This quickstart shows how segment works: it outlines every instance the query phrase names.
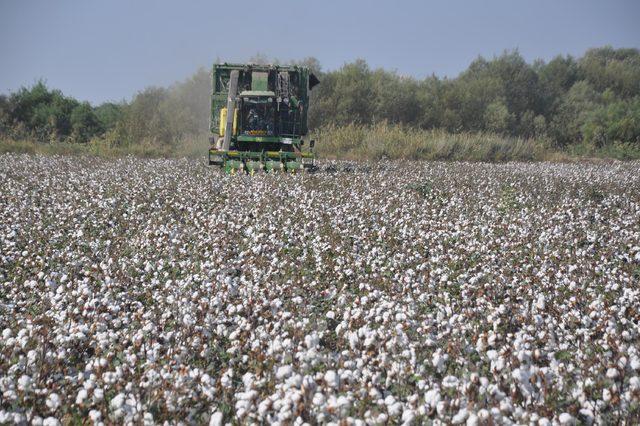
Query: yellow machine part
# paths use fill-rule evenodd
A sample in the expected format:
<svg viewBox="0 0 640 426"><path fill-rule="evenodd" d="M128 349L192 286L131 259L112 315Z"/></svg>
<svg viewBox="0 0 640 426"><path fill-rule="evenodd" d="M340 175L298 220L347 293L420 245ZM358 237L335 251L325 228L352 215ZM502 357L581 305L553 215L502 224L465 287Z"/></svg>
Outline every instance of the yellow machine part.
<svg viewBox="0 0 640 426"><path fill-rule="evenodd" d="M224 107L220 110L220 123L219 136L224 137L226 125L227 117L227 109L228 108ZM233 128L233 135L237 135L237 126L238 112L238 108L234 109Z"/></svg>

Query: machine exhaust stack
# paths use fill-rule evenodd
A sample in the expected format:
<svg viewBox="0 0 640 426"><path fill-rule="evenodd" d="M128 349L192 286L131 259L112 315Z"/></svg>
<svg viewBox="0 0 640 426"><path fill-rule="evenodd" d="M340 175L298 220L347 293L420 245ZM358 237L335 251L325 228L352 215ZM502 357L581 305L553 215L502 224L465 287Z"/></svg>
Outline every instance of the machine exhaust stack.
<svg viewBox="0 0 640 426"><path fill-rule="evenodd" d="M233 136L233 124L235 113L236 102L238 83L238 78L239 74L238 70L233 70L230 74L229 85L229 89L227 103L227 117L225 129L224 138L222 146L222 150L227 151L229 150L232 134Z"/></svg>

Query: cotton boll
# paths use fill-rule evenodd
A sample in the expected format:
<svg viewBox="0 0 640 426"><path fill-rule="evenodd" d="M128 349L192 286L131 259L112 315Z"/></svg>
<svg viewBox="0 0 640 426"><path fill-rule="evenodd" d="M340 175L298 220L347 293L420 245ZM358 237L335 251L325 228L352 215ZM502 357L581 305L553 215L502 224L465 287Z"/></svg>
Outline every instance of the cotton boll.
<svg viewBox="0 0 640 426"><path fill-rule="evenodd" d="M572 425L576 423L576 419L570 414L565 412L565 413L560 414L559 419L560 424L565 425Z"/></svg>
<svg viewBox="0 0 640 426"><path fill-rule="evenodd" d="M445 370L446 364L447 361L449 357L448 354L443 354L441 350L439 349L435 351L432 357L432 364L436 369L438 372L442 372Z"/></svg>
<svg viewBox="0 0 640 426"><path fill-rule="evenodd" d="M432 407L436 407L437 403L440 401L441 397L440 393L438 389L429 389L425 394L425 398L424 396L425 402L426 404Z"/></svg>
<svg viewBox="0 0 640 426"><path fill-rule="evenodd" d="M339 377L336 373L336 372L332 370L328 370L324 375L324 380L328 387L337 388L339 385Z"/></svg>
<svg viewBox="0 0 640 426"><path fill-rule="evenodd" d="M325 398L323 394L319 393L315 393L312 400L313 404L317 406L322 406L325 402Z"/></svg>
<svg viewBox="0 0 640 426"><path fill-rule="evenodd" d="M469 416L466 421L466 425L469 426L477 426L479 423L479 416L474 413L470 413Z"/></svg>
<svg viewBox="0 0 640 426"><path fill-rule="evenodd" d="M469 416L467 409L463 408L462 408L453 416L452 420L452 424L460 424L465 423L465 422Z"/></svg>
<svg viewBox="0 0 640 426"><path fill-rule="evenodd" d="M535 304L536 308L540 311L544 311L546 307L546 302L545 298L543 294L539 294Z"/></svg>
<svg viewBox="0 0 640 426"><path fill-rule="evenodd" d="M88 395L87 391L86 389L82 389L78 392L75 403L79 405L83 403L87 397Z"/></svg>
<svg viewBox="0 0 640 426"><path fill-rule="evenodd" d="M446 388L456 388L458 384L458 378L454 376L446 376L442 381L442 386Z"/></svg>
<svg viewBox="0 0 640 426"><path fill-rule="evenodd" d="M211 416L209 423L210 426L221 426L223 423L223 415L220 411L215 411Z"/></svg>
<svg viewBox="0 0 640 426"><path fill-rule="evenodd" d="M287 365L279 367L276 373L276 377L278 380L282 380L288 377L292 374L293 370L291 366L290 365Z"/></svg>
<svg viewBox="0 0 640 426"><path fill-rule="evenodd" d="M94 410L90 410L89 414L89 418L95 423L96 423L100 420L102 416L100 411L98 410L92 409Z"/></svg>
<svg viewBox="0 0 640 426"><path fill-rule="evenodd" d="M53 417L46 417L43 422L43 426L57 426L61 425L60 421L57 419Z"/></svg>
<svg viewBox="0 0 640 426"><path fill-rule="evenodd" d="M46 401L46 405L51 411L55 411L59 407L61 403L61 399L57 393L52 393L47 397Z"/></svg>
<svg viewBox="0 0 640 426"><path fill-rule="evenodd" d="M18 382L18 389L24 392L29 391L31 388L32 381L30 377L26 375L22 375L19 379Z"/></svg>

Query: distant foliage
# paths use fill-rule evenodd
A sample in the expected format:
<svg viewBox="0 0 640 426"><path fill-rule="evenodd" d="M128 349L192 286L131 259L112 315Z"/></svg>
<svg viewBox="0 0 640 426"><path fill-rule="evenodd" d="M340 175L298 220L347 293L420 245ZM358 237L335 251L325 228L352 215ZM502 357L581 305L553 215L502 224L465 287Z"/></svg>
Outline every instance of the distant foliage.
<svg viewBox="0 0 640 426"><path fill-rule="evenodd" d="M580 59L559 56L548 62L537 61L529 65L517 51L507 52L490 60L480 57L455 79L440 78L432 76L422 80L400 76L396 72L379 69L371 70L363 59L344 65L341 69L323 74L310 111L312 128L350 123L369 125L383 122L406 125L424 129L443 129L453 133L468 132L489 132L512 137L546 139L558 149L573 144L585 143L598 147L614 143L627 143L640 145L640 52L636 49L616 49L605 47L590 50Z"/></svg>
<svg viewBox="0 0 640 426"><path fill-rule="evenodd" d="M640 52L636 49L616 49L605 47L588 50L582 58L559 56L548 62L538 61L528 64L517 51L509 51L491 59L479 57L459 76L452 79L433 76L420 80L383 69L373 69L361 58L334 71L323 72L317 59L310 57L293 63L310 67L322 82L311 93L309 126L321 132L326 128L336 135L336 127L354 125L378 129L379 125L399 126L405 130L437 130L455 134L494 134L510 140L531 139L542 141L546 148L563 149L599 149L628 146L636 149L640 147ZM188 140L199 139L205 141L208 130L210 99L210 72L202 67L190 78L166 88L149 87L136 94L130 102L106 103L95 107L65 96L58 90L49 89L42 81L7 96L0 96L0 137L16 139L35 139L42 142L86 142L94 138L118 149L142 145L176 149ZM250 61L257 63L279 63L257 53ZM354 139L353 144L366 143Z"/></svg>
<svg viewBox="0 0 640 426"><path fill-rule="evenodd" d="M87 103L82 103L72 98L64 96L59 90L49 90L43 81L39 81L30 88L23 88L0 102L0 128L3 133L15 138L25 138L30 137L45 142L64 141L87 142L91 137L101 134L104 130L92 107Z"/></svg>
<svg viewBox="0 0 640 426"><path fill-rule="evenodd" d="M95 107L65 96L58 90L49 89L41 80L29 88L23 88L7 97L0 97L0 136L16 139L34 139L40 142L70 142L85 143L95 138L106 139L112 146L127 147L143 143L158 146L175 146L188 136L203 135L208 128L210 93L210 77L208 71L201 67L191 78L167 88L149 87L136 94L130 102L114 103L108 102Z"/></svg>
<svg viewBox="0 0 640 426"><path fill-rule="evenodd" d="M129 104L123 106L121 117L114 127L113 137L116 144L121 145L132 145L143 142L159 145L175 146L189 136L201 135L205 141L208 128L211 89L210 74L206 69L200 68L191 78L167 88L150 87L138 93Z"/></svg>

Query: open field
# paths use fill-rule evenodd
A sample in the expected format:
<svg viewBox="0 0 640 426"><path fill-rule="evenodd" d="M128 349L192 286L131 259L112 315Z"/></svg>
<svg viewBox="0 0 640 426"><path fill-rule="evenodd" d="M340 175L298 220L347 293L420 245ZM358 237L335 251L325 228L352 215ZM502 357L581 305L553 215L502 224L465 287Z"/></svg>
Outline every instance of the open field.
<svg viewBox="0 0 640 426"><path fill-rule="evenodd" d="M382 162L378 163L322 163L321 172L311 175L228 176L195 160L106 159L4 154L0 162L0 423L48 420L47 424L78 422L83 418L108 423L178 420L201 423L211 421L309 423L339 421L377 423L544 423L640 422L640 162L604 162L595 164Z"/></svg>

